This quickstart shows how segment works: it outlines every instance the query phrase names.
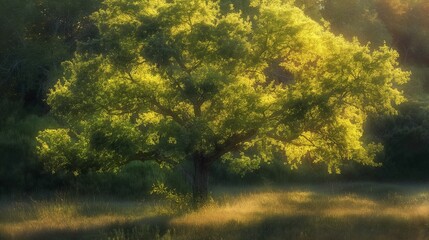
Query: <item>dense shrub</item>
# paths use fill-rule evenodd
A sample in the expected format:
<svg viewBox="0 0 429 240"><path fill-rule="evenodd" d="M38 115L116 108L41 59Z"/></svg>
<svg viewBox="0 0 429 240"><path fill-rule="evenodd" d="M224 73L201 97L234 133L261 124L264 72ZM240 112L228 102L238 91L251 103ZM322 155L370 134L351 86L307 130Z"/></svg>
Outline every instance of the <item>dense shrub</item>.
<svg viewBox="0 0 429 240"><path fill-rule="evenodd" d="M410 103L401 106L398 116L383 117L372 122L369 129L373 136L381 141L385 147L384 155L380 157L380 162L384 165L372 174L378 179L395 180L429 180L429 147L429 110L424 108L425 104L411 103Z"/></svg>
<svg viewBox="0 0 429 240"><path fill-rule="evenodd" d="M158 182L164 182L166 178L166 169L161 169L159 165L153 161L147 161L143 162L139 161L133 161L121 167L117 172L101 172L97 173L91 172L75 178L75 182L73 184L74 188L80 193L87 194L97 194L114 195L120 197L137 197L146 196L150 193L152 186Z"/></svg>

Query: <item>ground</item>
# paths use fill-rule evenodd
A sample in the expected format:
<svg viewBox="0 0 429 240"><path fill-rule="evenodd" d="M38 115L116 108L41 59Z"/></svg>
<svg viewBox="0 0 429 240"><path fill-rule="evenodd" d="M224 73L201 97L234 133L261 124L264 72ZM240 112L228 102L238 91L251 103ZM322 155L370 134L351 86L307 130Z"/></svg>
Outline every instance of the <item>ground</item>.
<svg viewBox="0 0 429 240"><path fill-rule="evenodd" d="M0 204L0 239L187 239L364 239L429 239L429 184L395 184L361 183L333 183L279 186L239 187L216 187L213 192L213 199L209 205L196 211L179 210L180 204L150 200L122 200L94 197L74 197L58 194L54 197L42 200L29 197L18 200L4 197Z"/></svg>

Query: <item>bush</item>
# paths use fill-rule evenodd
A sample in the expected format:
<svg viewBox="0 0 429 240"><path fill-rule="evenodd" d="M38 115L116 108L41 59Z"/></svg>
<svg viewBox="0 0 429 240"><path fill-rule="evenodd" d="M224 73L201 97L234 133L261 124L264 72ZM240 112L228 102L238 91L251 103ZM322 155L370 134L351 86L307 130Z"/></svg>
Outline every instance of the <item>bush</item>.
<svg viewBox="0 0 429 240"><path fill-rule="evenodd" d="M410 102L401 106L397 116L386 116L371 122L369 131L377 140L382 142L385 147L384 154L378 160L384 165L373 174L377 179L394 180L429 180L429 176L427 173L429 169L429 110L424 108L422 104Z"/></svg>
<svg viewBox="0 0 429 240"><path fill-rule="evenodd" d="M153 185L157 182L165 180L165 169L161 169L159 165L153 161L133 161L121 167L117 172L101 172L97 173L91 172L76 178L75 188L78 192L86 194L96 193L97 194L104 194L123 197L139 197L148 195L151 190Z"/></svg>

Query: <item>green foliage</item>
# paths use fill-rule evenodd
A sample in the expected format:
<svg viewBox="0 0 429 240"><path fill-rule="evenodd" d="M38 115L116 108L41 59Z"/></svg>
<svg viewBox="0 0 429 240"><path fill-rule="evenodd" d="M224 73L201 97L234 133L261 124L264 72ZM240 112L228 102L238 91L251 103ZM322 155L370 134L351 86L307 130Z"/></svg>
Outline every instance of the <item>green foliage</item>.
<svg viewBox="0 0 429 240"><path fill-rule="evenodd" d="M351 109L342 110L333 103L344 89L368 99L357 104L367 106L370 101L379 102L378 96L386 100L378 110L401 98L383 98L401 94L389 92L379 83L372 88L357 84L352 87L349 82L365 82L369 79L385 78L395 66L388 66L385 76L377 76L376 69L393 60L395 54L386 49L377 51L385 42L399 51L401 60L413 73L411 81L403 89L409 99L427 104L428 80L428 2L423 0L312 0L278 1L222 0L214 3L158 1L107 1L99 11L101 0L0 0L0 99L0 172L1 192L15 190L34 190L41 186L59 188L76 184L81 191L110 193L119 190L130 192L148 188L141 181L153 170L135 166L139 173L125 174L124 163L138 159L154 159L170 168L166 181L180 192L190 191L182 177L174 166L179 163L186 172L193 168L188 161L195 151L209 152L226 145L227 140L249 127L265 121L257 112L269 106L265 114L284 111L272 121L267 121L252 141L244 141L222 157L220 171L232 179L231 172L240 175L253 171L247 179L295 179L295 175L318 176L308 163L322 158L333 172L355 165L342 159L352 159L367 163L381 147L367 141L372 137L364 133L360 127L372 110L356 114ZM385 166L376 169L378 178L399 176L424 179L426 153L421 144L407 144L406 141L425 142L426 112L419 108L407 112L408 104L394 117L382 117L375 126L387 124L395 136L373 132L373 139L385 145L385 154L378 159ZM49 103L60 126L44 115L50 110L45 101L47 91L65 68L63 87L53 90ZM36 132L45 128L51 129L40 134L38 148L45 170L40 165L34 152ZM356 36L360 43L372 42L369 46L359 47L357 42L349 43L326 32L341 34L348 40ZM301 8L305 13L325 27L320 27L292 7L292 3ZM350 81L350 74L369 72L359 81ZM280 121L277 133L266 127ZM300 167L300 173L289 172L290 167ZM347 97L344 104L354 103L356 98ZM342 120L341 111L352 124ZM200 103L201 117L195 115ZM318 150L306 145L321 145ZM51 177L44 171L57 172ZM400 169L408 169L412 174L406 174ZM178 118L187 125L176 124ZM377 59L372 50L381 53ZM284 160L290 165L282 169ZM139 180L132 184L134 174ZM369 65L357 66L369 61ZM362 119L351 115L363 115ZM285 159L285 151L291 156Z"/></svg>
<svg viewBox="0 0 429 240"><path fill-rule="evenodd" d="M166 211L171 211L170 214L173 213L179 213L189 211L191 210L191 205L190 205L192 198L193 197L189 194L182 194L178 192L174 189L168 188L165 184L161 182L156 182L158 183L153 184L152 189L150 193L153 195L159 196L164 199L168 202L170 206L170 210L167 209L169 208L165 208Z"/></svg>
<svg viewBox="0 0 429 240"><path fill-rule="evenodd" d="M127 186L131 192L137 192L141 191L148 194L151 190L154 184L160 181L165 181L165 170L161 169L159 165L156 162L150 161L143 162L139 161L134 161L136 162L131 162L124 166L121 170L119 174L129 185Z"/></svg>
<svg viewBox="0 0 429 240"><path fill-rule="evenodd" d="M370 42L375 46L379 46L387 42L400 52L402 61L408 64L421 65L428 65L428 47L427 43L429 39L429 16L427 13L429 10L429 3L424 0L358 0L350 2L339 0L296 0L295 4L300 7L315 20L326 23L326 20L335 33L343 34L347 38L358 37L362 43Z"/></svg>
<svg viewBox="0 0 429 240"><path fill-rule="evenodd" d="M379 179L396 179L423 180L427 171L426 161L427 157L426 144L426 127L427 116L425 108L427 104L428 82L429 78L428 71L427 51L429 14L427 14L429 7L427 1L415 0L362 0L350 2L335 0L299 0L295 1L298 6L304 5L304 10L312 15L314 19L323 19L328 21L333 31L344 34L349 39L357 35L362 42L369 41L374 45L378 45L385 41L391 44L401 55L401 60L412 72L411 81L402 88L412 103L401 106L398 116L384 116L371 121L369 134L365 137L378 139L385 147L384 155L378 157L383 166L373 171L354 166L352 172L357 178L362 179L368 176ZM350 174L350 169L346 172Z"/></svg>
<svg viewBox="0 0 429 240"><path fill-rule="evenodd" d="M143 162L139 161L133 161L121 167L115 172L89 172L78 176L72 186L80 192L78 193L87 194L95 194L116 196L127 197L137 197L148 196L151 191L154 184L158 182L162 182L166 181L166 176L167 172L166 169L161 169L158 163L151 161L147 161Z"/></svg>
<svg viewBox="0 0 429 240"><path fill-rule="evenodd" d="M72 56L78 39L85 39L91 34L84 34L90 28L85 16L95 10L100 0L57 1L47 0L18 0L14 1L0 0L0 62L0 163L1 191L26 190L34 189L42 185L49 186L52 179L44 173L35 153L35 137L40 129L57 126L50 117L44 117L48 110L45 100L48 88L61 72L60 63Z"/></svg>
<svg viewBox="0 0 429 240"><path fill-rule="evenodd" d="M195 1L128 1L110 0L91 17L100 31L99 41L104 53L78 53L73 60L64 63L64 75L50 92L48 102L53 112L64 124L64 129L47 129L38 136L38 151L45 165L52 171L63 170L76 173L84 169L103 170L114 170L128 161L154 159L170 168L186 161L209 166L214 162L223 159L242 171L255 169L260 162L269 162L278 152L287 156L286 161L293 167L298 167L304 158L317 163L326 163L329 172L339 172L344 159L375 166L374 155L382 148L378 144L366 142L363 136L363 126L368 116L374 114L394 114L396 105L404 101L404 97L396 87L407 82L410 75L397 67L398 54L386 46L373 50L354 41L350 42L333 34L304 15L302 11L288 3L254 1L249 5L256 13L247 17L232 7L230 11L222 12L218 2ZM267 74L267 68L275 63L293 78L288 84Z"/></svg>
<svg viewBox="0 0 429 240"><path fill-rule="evenodd" d="M394 41L390 33L386 26L385 21L379 17L379 13L376 8L377 0L360 0L349 2L337 0L324 0L324 6L321 13L326 20L331 23L331 27L336 33L340 33L350 39L353 37L357 36L361 43L371 42L375 46L380 46L387 42L390 46Z"/></svg>
<svg viewBox="0 0 429 240"><path fill-rule="evenodd" d="M75 42L80 38L85 39L84 33L87 28L84 16L95 10L99 0L83 1L63 1L41 0L37 1L23 0L12 1L0 0L0 13L2 25L0 27L0 46L3 50L0 55L0 84L4 90L1 95L14 101L22 101L31 107L44 107L43 101L47 89L50 84L58 75L60 63L71 57L75 47Z"/></svg>
<svg viewBox="0 0 429 240"><path fill-rule="evenodd" d="M372 122L370 131L374 137L376 137L386 146L385 151L381 159L383 167L376 172L372 173L374 177L380 178L396 180L402 179L407 180L428 180L427 173L429 169L429 162L427 157L429 153L427 146L429 143L429 111L417 103L408 103L400 107L400 114L396 116L384 117Z"/></svg>
<svg viewBox="0 0 429 240"><path fill-rule="evenodd" d="M37 156L34 150L36 146L35 138L37 134L37 131L43 129L52 124L52 120L32 115L28 116L25 116L22 120L12 116L2 123L0 130L0 182L2 182L0 189L0 193L9 192L20 189L28 191L47 183L42 179L38 179L43 175L42 171L42 167L39 161L37 161Z"/></svg>

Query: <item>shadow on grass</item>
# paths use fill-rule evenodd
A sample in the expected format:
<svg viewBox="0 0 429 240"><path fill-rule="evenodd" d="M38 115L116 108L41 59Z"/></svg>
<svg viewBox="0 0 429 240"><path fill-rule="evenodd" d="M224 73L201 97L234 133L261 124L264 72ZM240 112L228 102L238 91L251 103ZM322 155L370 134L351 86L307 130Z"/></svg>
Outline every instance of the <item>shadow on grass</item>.
<svg viewBox="0 0 429 240"><path fill-rule="evenodd" d="M411 239L418 240L429 239L429 227L420 222L411 222L398 219L383 217L372 218L360 217L333 218L323 217L301 216L271 216L254 223L242 223L235 221L231 221L225 224L214 226L169 225L170 217L157 217L147 218L120 224L116 223L94 228L81 229L51 230L46 230L35 232L28 232L24 235L17 236L14 238L10 238L0 235L0 239L24 239L39 240L56 239L60 240L89 239L107 239L113 235L119 239L155 239L155 236L162 236L169 230L174 230L171 239L183 240L200 239L215 240L219 239L230 240L245 240L252 239L256 240L305 239L318 239L322 240L345 239L351 240L372 239L384 239L388 240L403 239ZM137 233L133 229L140 229ZM117 232L124 233L118 235Z"/></svg>
<svg viewBox="0 0 429 240"><path fill-rule="evenodd" d="M397 201L395 196L391 198L392 194L401 197L410 196L402 194L403 187L399 189L388 185L375 185L363 184L361 185L337 185L332 188L325 186L309 191L279 191L249 194L246 198L239 198L228 203L227 207L220 206L187 216L171 225L175 234L173 239L222 239L226 240L267 239L320 239L325 240L338 239L359 240L363 239L394 240L410 239L419 240L429 239L429 216L425 216L426 200L420 203L423 208L419 208L420 205L412 205L409 200Z"/></svg>
<svg viewBox="0 0 429 240"><path fill-rule="evenodd" d="M246 224L235 221L231 221L225 224L217 226L202 226L198 227L194 226L180 225L174 226L176 239L206 239L243 240L252 239L256 240L307 239L333 240L338 239L358 240L365 239L383 239L387 240L404 239L409 239L420 240L429 239L429 230L428 226L418 222L410 222L392 218L382 217L373 218L359 217L334 218L324 217L296 216L286 217L282 216L273 216L265 218L261 221L249 224Z"/></svg>
<svg viewBox="0 0 429 240"><path fill-rule="evenodd" d="M142 231L139 231L139 235L147 239L153 239L152 237L156 235L164 235L170 229L168 224L171 218L168 216L157 216L155 217L151 217L120 223L118 222L95 227L89 226L82 228L78 228L74 229L70 228L64 229L46 229L23 233L15 236L10 236L0 233L0 239L40 240L83 240L106 239L116 231L120 231L126 233L133 233L136 227L141 228Z"/></svg>
<svg viewBox="0 0 429 240"><path fill-rule="evenodd" d="M136 213L140 207L129 203L99 205L91 203L79 207L75 209L79 216L85 216L84 221L88 221L88 225L74 227L50 229L42 228L20 233L13 238L0 234L0 239L103 239L128 240L147 239L174 239L179 240L208 239L240 240L255 239L277 239L319 239L323 240L348 239L352 240L369 239L385 240L408 239L420 240L429 239L429 211L429 195L417 200L405 186L396 187L391 185L369 184L322 185L305 188L278 189L250 192L242 194L223 191L230 197L206 208L180 216L140 217L135 220L105 223L101 225L91 225L91 217L112 213L128 216L138 217ZM416 188L419 193L427 189ZM393 195L398 195L398 200Z"/></svg>

